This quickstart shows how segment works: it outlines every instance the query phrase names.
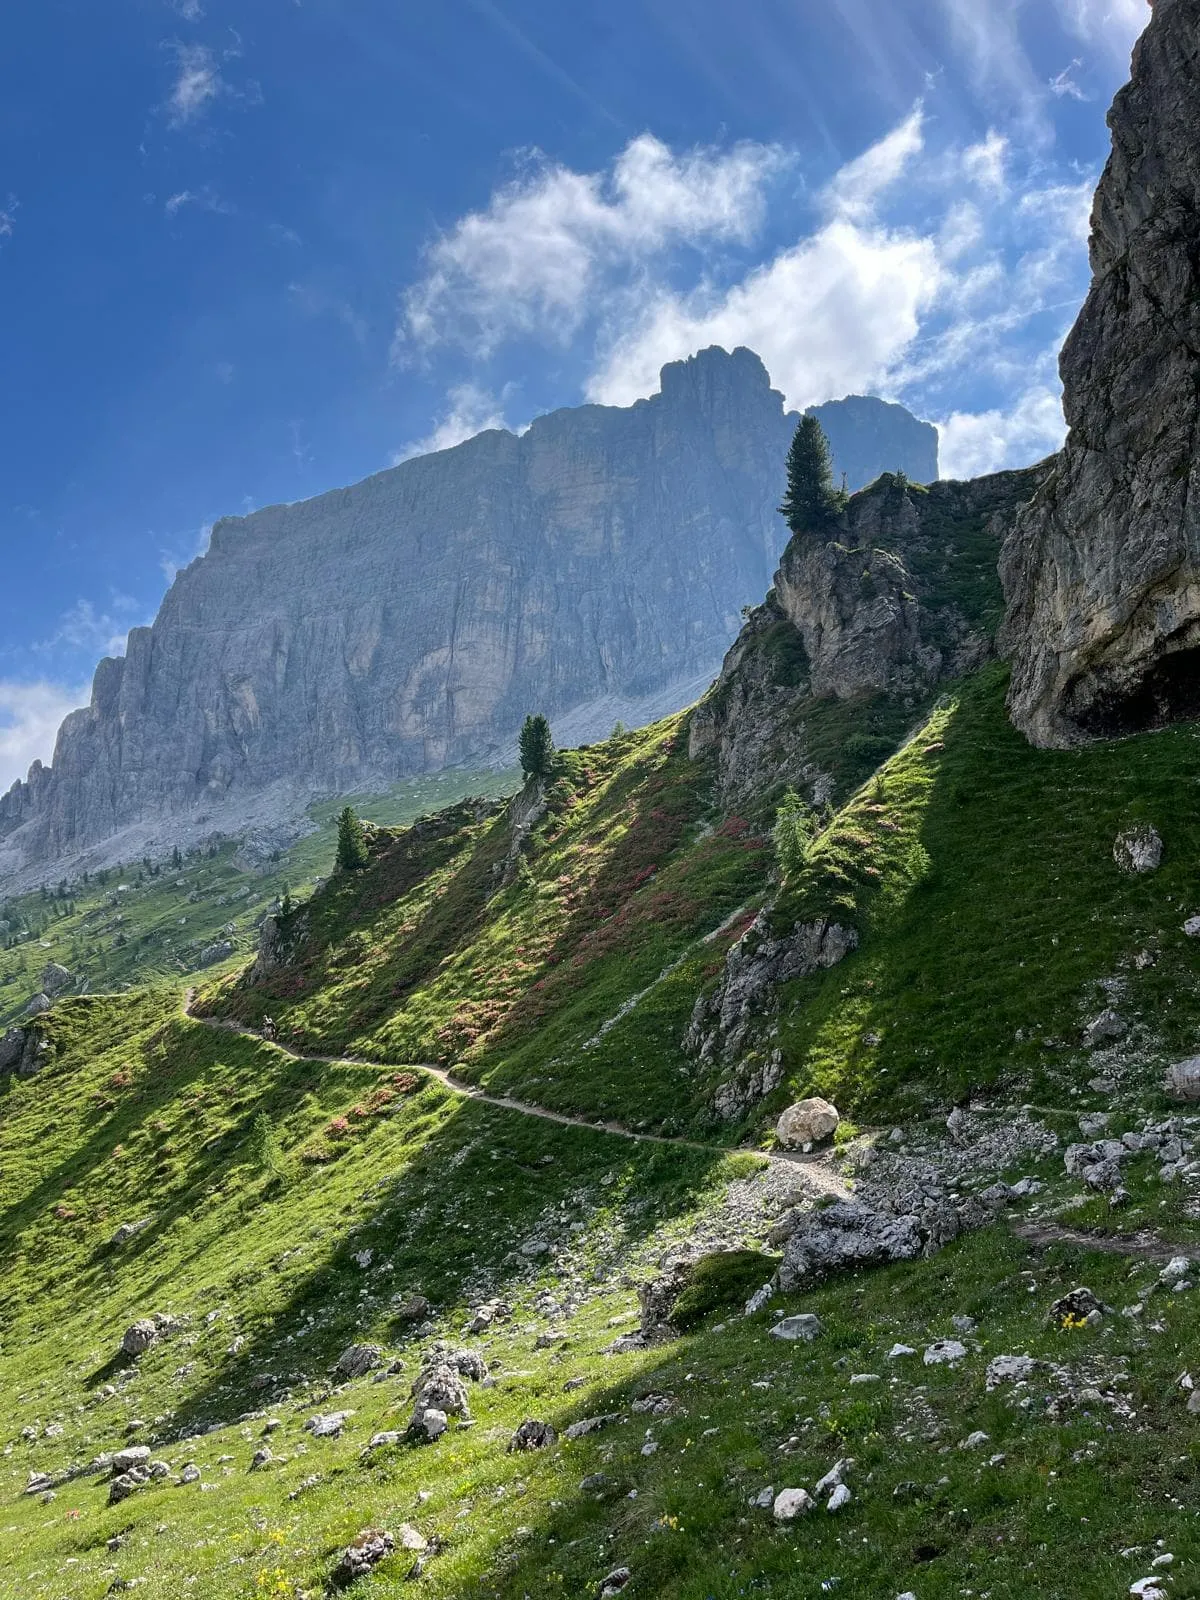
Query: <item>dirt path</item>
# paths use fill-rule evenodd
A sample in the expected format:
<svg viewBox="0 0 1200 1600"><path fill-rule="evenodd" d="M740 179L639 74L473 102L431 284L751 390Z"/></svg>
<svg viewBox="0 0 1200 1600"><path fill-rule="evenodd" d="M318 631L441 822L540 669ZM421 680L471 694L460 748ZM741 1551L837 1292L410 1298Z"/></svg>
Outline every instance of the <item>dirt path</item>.
<svg viewBox="0 0 1200 1600"><path fill-rule="evenodd" d="M184 1012L190 1021L216 1030L230 1032L268 1044L293 1059L335 1066L365 1067L378 1071L418 1071L434 1079L452 1094L493 1107L555 1124L606 1134L635 1143L678 1147L717 1155L748 1154L772 1164L794 1168L817 1195L830 1195L844 1200L850 1193L828 1154L807 1155L790 1152L765 1152L747 1147L716 1146L682 1138L635 1131L616 1121L592 1119L553 1111L545 1107L506 1096L489 1094L482 1088L455 1077L451 1072L427 1063L381 1063L360 1058L300 1052L276 1040L266 1040L261 1033L230 1020L194 1016L195 988L189 988L184 995Z"/></svg>
<svg viewBox="0 0 1200 1600"><path fill-rule="evenodd" d="M1067 1227L1055 1223L1030 1220L1010 1222L1010 1229L1016 1236L1036 1247L1049 1247L1055 1244L1069 1244L1078 1248L1104 1253L1165 1263L1177 1256L1195 1254L1195 1241L1173 1244L1150 1229L1127 1235L1105 1235Z"/></svg>

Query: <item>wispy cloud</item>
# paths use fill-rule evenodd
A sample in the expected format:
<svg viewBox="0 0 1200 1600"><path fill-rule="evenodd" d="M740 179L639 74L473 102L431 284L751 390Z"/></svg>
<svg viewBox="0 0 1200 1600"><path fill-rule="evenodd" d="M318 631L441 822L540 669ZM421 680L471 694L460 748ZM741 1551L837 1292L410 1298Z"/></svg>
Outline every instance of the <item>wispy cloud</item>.
<svg viewBox="0 0 1200 1600"><path fill-rule="evenodd" d="M430 434L401 448L391 457L393 466L413 457L448 449L486 430L507 427L502 403L497 397L474 383L467 382L452 388L447 398L447 405Z"/></svg>
<svg viewBox="0 0 1200 1600"><path fill-rule="evenodd" d="M366 346L370 335L370 326L366 318L343 296L308 282L293 281L286 286L286 294L293 307L307 317L331 317L342 325L360 346Z"/></svg>
<svg viewBox="0 0 1200 1600"><path fill-rule="evenodd" d="M186 207L191 207L216 214L229 215L233 213L233 207L223 199L212 186L206 185L196 190L185 189L169 196L164 204L164 211L168 217L173 218Z"/></svg>
<svg viewBox="0 0 1200 1600"><path fill-rule="evenodd" d="M11 237L14 231L16 215L19 203L14 195L9 194L4 204L0 209L0 240Z"/></svg>
<svg viewBox="0 0 1200 1600"><path fill-rule="evenodd" d="M61 616L53 634L32 647L39 653L53 653L64 649L94 656L104 655L115 656L124 654L129 630L142 620L140 604L131 597L114 592L107 603L99 605L87 599L80 599Z"/></svg>
<svg viewBox="0 0 1200 1600"><path fill-rule="evenodd" d="M189 22L196 22L202 19L205 13L201 0L168 0L171 7L180 17Z"/></svg>
<svg viewBox="0 0 1200 1600"><path fill-rule="evenodd" d="M1085 103L1089 98L1073 76L1082 66L1082 59L1076 58L1065 68L1049 81L1048 86L1051 94L1058 98L1069 98Z"/></svg>
<svg viewBox="0 0 1200 1600"><path fill-rule="evenodd" d="M579 173L534 154L519 177L496 193L487 210L467 215L429 248L426 275L406 294L396 351L453 342L484 355L515 334L553 329L560 343L573 336L585 320L590 297L607 276L638 271L675 245L719 242L747 243L762 225L767 181L782 168L785 158L777 147L745 143L726 151L696 150L679 155L646 133L631 141L618 155L610 173Z"/></svg>
<svg viewBox="0 0 1200 1600"><path fill-rule="evenodd" d="M6 790L14 781L25 777L34 760L50 762L58 729L66 714L88 703L89 691L86 685L71 686L46 680L27 682L0 679L0 791Z"/></svg>
<svg viewBox="0 0 1200 1600"><path fill-rule="evenodd" d="M228 86L222 76L215 53L206 45L177 43L173 46L177 60L177 74L167 102L168 121L172 127L181 128L200 119L214 101L227 92Z"/></svg>

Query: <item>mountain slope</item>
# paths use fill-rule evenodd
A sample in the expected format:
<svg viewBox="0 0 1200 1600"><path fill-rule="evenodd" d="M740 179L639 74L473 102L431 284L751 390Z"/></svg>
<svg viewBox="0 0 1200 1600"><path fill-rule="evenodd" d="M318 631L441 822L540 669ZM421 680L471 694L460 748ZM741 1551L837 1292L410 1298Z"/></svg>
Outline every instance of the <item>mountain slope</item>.
<svg viewBox="0 0 1200 1600"><path fill-rule="evenodd" d="M539 417L521 437L497 430L313 500L218 522L208 551L176 578L151 629L134 629L125 658L100 663L90 705L63 723L51 769L37 767L0 802L0 877L107 840L106 860L128 860L264 818L294 816L313 795L366 789L443 766L507 759L525 713L544 710L574 743L607 733L616 721L647 722L692 701L709 682L738 626L739 608L766 590L787 533L776 512L793 421L755 354L714 348L663 369L661 393L626 409L586 406ZM909 441L900 437L885 458L910 457ZM885 414L884 429L895 431L894 408L863 402Z"/></svg>

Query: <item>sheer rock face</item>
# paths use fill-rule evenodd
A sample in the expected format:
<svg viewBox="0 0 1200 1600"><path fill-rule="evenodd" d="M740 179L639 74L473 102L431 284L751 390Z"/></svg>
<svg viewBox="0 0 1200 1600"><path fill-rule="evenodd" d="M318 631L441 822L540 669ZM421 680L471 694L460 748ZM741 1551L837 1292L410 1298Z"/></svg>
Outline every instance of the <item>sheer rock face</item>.
<svg viewBox="0 0 1200 1600"><path fill-rule="evenodd" d="M50 770L39 765L0 802L0 877L155 819L189 817L221 829L252 798L274 795L300 809L313 794L347 792L451 764L503 759L530 708L551 714L560 743L606 736L616 719L645 722L686 705L705 689L739 625L739 607L766 589L787 535L776 509L784 486L784 461L794 422L756 354L714 348L663 369L661 394L626 409L586 406L541 417L521 438L499 429L316 499L217 523L209 552L178 575L152 627L133 630L125 659L100 663L90 706L66 719Z"/></svg>
<svg viewBox="0 0 1200 1600"><path fill-rule="evenodd" d="M1006 542L1001 569L1009 609L1000 643L1014 665L1009 708L1014 722L1037 746L1064 746L1092 737L1119 734L1200 713L1200 391L1200 0L1160 0L1134 53L1132 81L1118 94L1109 116L1114 146L1095 198L1091 236L1092 289L1060 358L1069 435L1055 471Z"/></svg>
<svg viewBox="0 0 1200 1600"><path fill-rule="evenodd" d="M808 413L817 417L829 442L839 477L844 471L850 489L855 490L871 483L882 474L901 471L918 484L930 484L939 477L939 439L936 427L913 416L904 407L872 397L850 396L808 408Z"/></svg>

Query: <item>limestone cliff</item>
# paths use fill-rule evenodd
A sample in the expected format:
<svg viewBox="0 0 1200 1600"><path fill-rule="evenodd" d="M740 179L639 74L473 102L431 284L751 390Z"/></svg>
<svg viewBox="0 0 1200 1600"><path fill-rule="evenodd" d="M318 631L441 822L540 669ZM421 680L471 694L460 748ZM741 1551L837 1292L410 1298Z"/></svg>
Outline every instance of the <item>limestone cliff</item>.
<svg viewBox="0 0 1200 1600"><path fill-rule="evenodd" d="M1114 147L1094 200L1091 245L1093 285L1060 359L1069 435L1054 473L1006 543L1001 571L1009 607L1001 644L1014 665L1009 708L1014 721L1036 745L1057 746L1200 714L1200 177L1200 0L1160 0L1134 53L1132 80L1118 95L1109 116Z"/></svg>
<svg viewBox="0 0 1200 1600"><path fill-rule="evenodd" d="M937 428L914 417L904 407L872 397L850 396L808 408L808 413L817 417L829 442L839 478L845 472L848 487L853 491L872 483L882 474L902 471L920 485L934 482L939 476Z"/></svg>

